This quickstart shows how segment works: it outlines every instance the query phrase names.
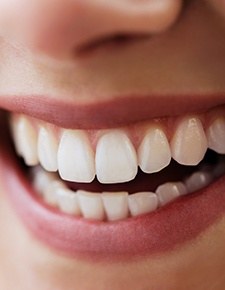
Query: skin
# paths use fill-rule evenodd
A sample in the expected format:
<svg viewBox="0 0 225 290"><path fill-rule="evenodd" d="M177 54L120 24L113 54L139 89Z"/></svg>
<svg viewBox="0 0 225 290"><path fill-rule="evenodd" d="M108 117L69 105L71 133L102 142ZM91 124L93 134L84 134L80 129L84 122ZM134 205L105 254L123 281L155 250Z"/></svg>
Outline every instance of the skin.
<svg viewBox="0 0 225 290"><path fill-rule="evenodd" d="M129 93L177 93L181 96L186 93L202 93L200 98L204 98L205 93L225 92L225 3L219 0L198 0L188 1L188 6L181 9L179 1L170 1L171 7L155 21L150 22L147 16L152 14L151 0L141 3L137 1L106 1L112 5L110 9L104 6L104 1L97 1L95 6L91 0L81 1L55 1L53 10L51 1L37 1L16 0L0 2L0 60L0 94L8 94L10 99L17 92L24 94L40 93L64 100L71 99L75 102L95 102ZM1 232L0 247L0 288L7 290L17 289L21 290L38 289L73 290L119 290L123 289L158 290L173 290L204 289L223 290L225 286L225 219L221 219L196 239L178 248L171 252L121 263L98 263L70 258L58 253L37 241L24 227L9 205L6 194L1 187L0 196L0 228ZM85 44L98 38L111 36L118 31L140 34L147 33L152 36L144 41L138 41L125 47L101 45L96 49L85 53L80 50ZM65 39L61 31L70 31L72 25L73 31ZM15 18L17 12L23 15L23 22ZM49 14L38 13L42 10L49 11ZM53 37L51 44L47 40L49 36ZM131 9L132 5L136 5L133 13Z"/></svg>

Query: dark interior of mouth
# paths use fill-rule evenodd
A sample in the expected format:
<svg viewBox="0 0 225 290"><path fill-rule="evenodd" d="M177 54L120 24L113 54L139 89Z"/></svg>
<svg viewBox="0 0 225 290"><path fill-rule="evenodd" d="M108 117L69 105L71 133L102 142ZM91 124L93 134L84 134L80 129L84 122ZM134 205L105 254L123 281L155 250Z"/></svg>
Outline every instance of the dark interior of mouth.
<svg viewBox="0 0 225 290"><path fill-rule="evenodd" d="M220 159L220 155L210 150L208 150L204 158L201 163L197 166L184 166L179 164L173 160L166 168L157 173L151 174L147 174L139 170L137 175L134 180L127 182L123 183L109 184L104 184L100 183L97 179L90 183L83 183L69 182L65 181L65 182L69 188L75 191L79 189L94 192L110 192L127 191L131 194L136 192L145 191L155 191L159 185L168 182L174 182L181 181L195 172L200 168L208 166L212 167L216 165Z"/></svg>

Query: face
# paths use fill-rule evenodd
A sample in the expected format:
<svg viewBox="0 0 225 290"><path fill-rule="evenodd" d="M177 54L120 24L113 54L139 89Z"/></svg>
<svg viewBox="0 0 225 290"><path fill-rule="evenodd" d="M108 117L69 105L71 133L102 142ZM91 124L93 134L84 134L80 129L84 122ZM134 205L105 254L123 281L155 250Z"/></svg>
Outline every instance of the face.
<svg viewBox="0 0 225 290"><path fill-rule="evenodd" d="M225 288L225 178L224 156L225 152L225 2L217 0L106 1L16 0L8 1L0 0L0 84L1 130L0 153L0 228L2 235L0 241L0 288L7 290L54 289L81 290L162 289L171 290L210 289L221 290Z"/></svg>

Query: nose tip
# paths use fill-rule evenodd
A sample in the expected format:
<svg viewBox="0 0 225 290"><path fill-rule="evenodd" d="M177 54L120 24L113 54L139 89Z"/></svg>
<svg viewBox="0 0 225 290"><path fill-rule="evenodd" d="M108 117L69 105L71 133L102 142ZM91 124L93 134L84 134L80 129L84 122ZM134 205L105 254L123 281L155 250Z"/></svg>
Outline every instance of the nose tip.
<svg viewBox="0 0 225 290"><path fill-rule="evenodd" d="M45 54L53 56L68 56L75 52L79 48L100 38L109 38L116 35L127 35L156 34L166 30L176 21L182 6L182 0L110 0L106 1L102 0L72 0L38 0L32 1L28 0L24 0L29 6L29 3L35 4L35 9L26 9L26 15L20 11L23 16L23 25L20 29L25 30L21 34L26 35L26 39L31 47L32 50L36 50Z"/></svg>

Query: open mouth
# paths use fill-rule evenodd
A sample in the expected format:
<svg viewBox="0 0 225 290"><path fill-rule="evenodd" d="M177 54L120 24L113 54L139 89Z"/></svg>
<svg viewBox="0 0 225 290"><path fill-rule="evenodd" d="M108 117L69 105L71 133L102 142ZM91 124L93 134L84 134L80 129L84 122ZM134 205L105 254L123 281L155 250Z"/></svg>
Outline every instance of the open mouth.
<svg viewBox="0 0 225 290"><path fill-rule="evenodd" d="M144 254L172 248L177 244L195 237L224 212L224 193L215 199L215 187L221 192L224 187L223 177L225 173L225 125L224 110L222 106L204 112L175 117L157 118L123 127L106 129L66 129L24 114L10 113L9 121L13 143L18 156L16 161L20 174L16 170L7 177L7 167L6 163L10 163L2 152L1 162L6 170L1 175L5 180L5 186L13 195L13 202L27 224L41 239L60 250L74 254L78 252L83 254L113 256ZM170 231L171 235L166 241L162 240ZM181 232L185 223L187 231ZM214 208L206 212L204 211L210 206ZM14 192L17 185L19 193Z"/></svg>
<svg viewBox="0 0 225 290"><path fill-rule="evenodd" d="M62 212L94 220L109 221L121 220L133 216L149 213L184 195L190 194L202 189L220 177L225 173L224 159L221 153L225 153L225 147L224 138L221 134L225 127L225 120L222 113L218 116L214 113L210 116L211 120L207 120L208 116L187 116L179 120L159 120L136 125L130 128L88 131L82 130L67 130L21 115L12 115L11 124L16 150L29 168L28 172L35 188L47 204L57 207ZM170 121L170 135L168 125Z"/></svg>

